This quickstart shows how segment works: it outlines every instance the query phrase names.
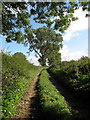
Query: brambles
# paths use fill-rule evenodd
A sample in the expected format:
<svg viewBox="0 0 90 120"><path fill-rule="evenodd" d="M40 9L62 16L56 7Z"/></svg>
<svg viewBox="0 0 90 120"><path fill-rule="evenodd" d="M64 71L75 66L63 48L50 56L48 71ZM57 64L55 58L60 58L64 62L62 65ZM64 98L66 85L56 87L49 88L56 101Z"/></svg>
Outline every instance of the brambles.
<svg viewBox="0 0 90 120"><path fill-rule="evenodd" d="M49 68L49 72L52 73L55 78L57 78L56 80L60 83L61 83L65 86L71 91L72 91L77 94L77 96L81 95L82 97L86 99L87 98L89 98L90 88L90 59L87 57L82 57L81 59L77 61L63 62L59 65L55 67L56 66Z"/></svg>

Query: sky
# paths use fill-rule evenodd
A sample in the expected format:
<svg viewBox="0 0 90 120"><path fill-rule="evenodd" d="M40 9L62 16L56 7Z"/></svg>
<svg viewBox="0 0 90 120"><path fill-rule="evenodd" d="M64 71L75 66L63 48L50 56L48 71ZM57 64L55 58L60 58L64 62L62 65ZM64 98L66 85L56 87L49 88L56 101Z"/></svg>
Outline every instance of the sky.
<svg viewBox="0 0 90 120"><path fill-rule="evenodd" d="M61 53L62 61L78 60L79 59L83 56L88 56L88 29L89 29L88 26L88 18L85 17L85 14L87 14L83 11L82 10L81 6L79 9L75 11L74 16L78 17L78 20L76 21L71 22L71 24L69 28L67 29L63 35L63 47L59 52ZM13 54L16 52L21 52L25 54L27 58L27 60L35 65L39 65L38 60L39 59L35 57L35 53L33 52L32 52L29 57L27 53L28 49L28 48L23 46L22 44L18 44L14 42L8 43L5 41L5 37L2 36L2 49L3 47L6 51L7 53L7 48L9 52L10 50L12 55ZM33 28L38 28L44 26L34 22L32 18L31 17L30 21L32 25Z"/></svg>
<svg viewBox="0 0 90 120"><path fill-rule="evenodd" d="M82 11L82 8L79 8L79 10L76 10L74 14L74 16L78 17L78 20L71 23L70 27L66 30L64 35L63 38L63 48L60 52L62 53L62 60L70 60L74 59L72 60L77 60L81 57L84 56L88 56L88 30L89 28L90 29L89 27L88 29L88 17L87 19L85 16L86 13Z"/></svg>

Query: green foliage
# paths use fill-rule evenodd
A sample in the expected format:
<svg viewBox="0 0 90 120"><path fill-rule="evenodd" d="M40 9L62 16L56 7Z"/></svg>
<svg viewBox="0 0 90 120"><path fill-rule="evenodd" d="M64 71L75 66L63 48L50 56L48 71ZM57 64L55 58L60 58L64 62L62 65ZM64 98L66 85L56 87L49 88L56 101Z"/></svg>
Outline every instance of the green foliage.
<svg viewBox="0 0 90 120"><path fill-rule="evenodd" d="M62 38L61 34L57 34L54 30L55 29L50 29L50 28L43 26L45 27L39 28L35 30L34 31L35 36L31 38L33 39L31 40L29 40L30 46L29 50L32 51L34 50L39 57L40 57L39 61L42 66L45 66L46 64L46 59L48 59L49 66L50 65L55 63L53 62L57 60L58 61L62 59L58 59L61 57L61 54L58 53L60 49L61 46L62 48L62 42L63 38ZM29 38L31 39L28 35L28 40Z"/></svg>
<svg viewBox="0 0 90 120"><path fill-rule="evenodd" d="M37 2L33 4L30 5L35 7L32 7L31 12L31 14L33 10L34 11L33 14L35 15L34 18L35 22L37 22L43 24L43 23L47 25L49 27L55 26L53 27L55 28L53 29L58 30L63 33L70 25L71 23L71 21L73 21L77 20L77 18L76 16L75 18L73 14L76 9L80 9L79 8L81 5L83 10L88 10L89 12L90 8L89 5L90 3L88 2L69 2L67 5L67 2ZM57 15L60 18L58 19L57 20ZM88 17L88 14L87 15Z"/></svg>
<svg viewBox="0 0 90 120"><path fill-rule="evenodd" d="M6 35L6 40L7 42L11 42L12 40L17 42L18 43L23 43L26 35L27 34L23 34L23 32L25 33L25 28L31 28L30 22L29 19L31 17L31 13L30 15L27 8L28 8L28 6L26 2L19 3L21 2L16 3L18 2L2 2L2 35Z"/></svg>
<svg viewBox="0 0 90 120"><path fill-rule="evenodd" d="M26 43L28 41L27 38L28 31L32 32L32 30L30 20L31 16L33 16L35 21L36 22L44 24L46 24L49 28L52 27L52 23L55 30L58 30L63 33L70 25L71 21L73 21L77 20L77 18L73 16L74 11L80 7L80 6L84 6L81 9L90 11L89 2L69 2L67 5L67 2L32 2L25 2L25 1L21 3L19 2L0 2L2 5L2 35L4 35L6 36L6 40L7 42L16 41L18 43ZM57 19L57 16L60 16L60 19ZM31 36L28 36L32 38L32 34L28 34ZM30 9L30 11L29 12L28 5ZM88 16L88 14L85 15ZM28 39L31 40L33 39ZM26 30L27 28L27 32Z"/></svg>
<svg viewBox="0 0 90 120"><path fill-rule="evenodd" d="M82 57L81 59L77 61L73 61L67 62L65 61L60 64L61 65L50 67L52 68L49 68L50 73L52 73L52 74L56 79L59 83L61 83L67 87L70 91L74 91L77 95L81 95L84 99L86 96L86 98L88 97L89 99L90 89L90 59L87 57Z"/></svg>
<svg viewBox="0 0 90 120"><path fill-rule="evenodd" d="M51 65L56 65L61 63L61 54L60 53L56 53L56 51L54 49L49 56L48 60L48 64Z"/></svg>
<svg viewBox="0 0 90 120"><path fill-rule="evenodd" d="M41 73L40 77L39 78L38 88L39 90L40 101L42 112L44 118L51 119L55 119L68 120L66 119L71 120L71 116L70 109L69 109L67 104L63 96L62 96L58 93L56 89L52 84L49 79L49 75L46 70L43 70Z"/></svg>
<svg viewBox="0 0 90 120"><path fill-rule="evenodd" d="M7 54L2 54L2 89L3 93L2 98L2 117L7 119L8 118L12 117L16 112L16 106L18 102L19 104L19 101L22 97L24 93L25 90L27 89L31 82L34 78L37 73L38 73L41 68L42 67L38 67L31 64L27 61L25 55L24 55L21 53L15 53L15 54L11 56L5 55Z"/></svg>
<svg viewBox="0 0 90 120"><path fill-rule="evenodd" d="M60 55L58 52L60 48L61 46L62 48L62 42L61 44L62 40L63 42L61 34L57 34L56 35L55 31L53 30L58 30L62 33L70 26L71 21L73 21L77 20L77 18L73 16L74 11L79 8L78 5L79 5L83 6L83 10L88 10L89 12L89 2L85 2L78 4L80 3L74 2L69 2L67 5L67 2L26 2L19 3L15 2L2 2L2 35L4 35L6 36L6 40L7 42L16 41L17 43L21 43L25 45L30 45L29 52L34 51L38 54L40 58L39 61L42 66L45 66L46 64L46 59L48 59L49 66L50 65L58 63L56 62L60 63ZM45 26L44 28L40 28L36 30L33 30L30 21L31 16L34 18L35 22L41 23L44 24L44 23L46 24L48 28L46 30ZM52 28L52 25L54 29L49 29ZM56 18L59 17L59 19ZM35 33L36 37L34 35ZM57 57L58 55L59 57L59 58ZM29 5L29 10L28 8Z"/></svg>

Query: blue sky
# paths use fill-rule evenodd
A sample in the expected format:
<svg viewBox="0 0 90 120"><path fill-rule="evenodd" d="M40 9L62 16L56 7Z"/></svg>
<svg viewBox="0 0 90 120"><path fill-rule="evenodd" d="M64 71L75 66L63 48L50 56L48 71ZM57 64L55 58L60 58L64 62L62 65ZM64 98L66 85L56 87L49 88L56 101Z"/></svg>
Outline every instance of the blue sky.
<svg viewBox="0 0 90 120"><path fill-rule="evenodd" d="M61 50L60 51L62 55L62 61L67 60L68 60L68 61L73 59L76 60L83 56L88 56L88 18L85 17L85 15L86 13L82 11L82 8L79 8L79 10L75 10L77 11L73 14L79 18L77 21L72 22L70 26L65 32L63 35L63 49ZM22 44L18 44L14 42L10 43L5 42L5 37L2 36L2 48L7 49L7 47L9 52L10 50L12 54L16 52L20 52L24 53L27 57L28 60L36 65L39 65L37 60L39 60L33 55L35 55L33 51L29 57L27 54L28 48L23 46ZM32 19L31 17L30 22L31 23L33 28L36 28L44 26L37 23L35 23ZM59 17L55 18L58 19L58 18Z"/></svg>
<svg viewBox="0 0 90 120"><path fill-rule="evenodd" d="M76 60L83 56L88 56L88 30L89 28L90 29L89 27L88 29L88 22L88 18L85 17L86 12L83 12L81 6L79 9L75 11L74 16L78 17L78 20L71 23L70 27L66 30L64 35L63 38L64 39L63 46L63 50L61 50L62 56L62 60L72 60L72 59Z"/></svg>

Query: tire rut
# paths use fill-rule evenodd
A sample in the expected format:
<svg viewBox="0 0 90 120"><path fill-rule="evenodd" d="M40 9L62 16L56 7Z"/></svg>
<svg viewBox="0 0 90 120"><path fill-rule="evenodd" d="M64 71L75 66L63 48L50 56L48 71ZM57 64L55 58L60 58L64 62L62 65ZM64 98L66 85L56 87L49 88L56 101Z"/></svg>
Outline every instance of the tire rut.
<svg viewBox="0 0 90 120"><path fill-rule="evenodd" d="M26 95L23 96L23 100L21 100L19 104L18 103L17 108L19 112L18 114L14 115L12 119L10 119L10 120L14 119L12 120L25 120L23 119L28 120L37 119L35 118L40 116L39 115L38 113L40 113L39 108L38 101L39 103L37 93L38 92L37 88L38 78L42 70L42 68L40 71L32 81L28 90L24 93Z"/></svg>
<svg viewBox="0 0 90 120"><path fill-rule="evenodd" d="M57 90L65 99L67 103L71 108L71 111L73 116L73 120L90 120L90 113L85 105L81 103L81 100L77 98L76 99L73 93L73 95L69 93L67 89L61 85L57 83L59 82L55 81L55 79L51 76L50 75L50 80Z"/></svg>

